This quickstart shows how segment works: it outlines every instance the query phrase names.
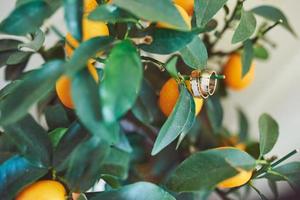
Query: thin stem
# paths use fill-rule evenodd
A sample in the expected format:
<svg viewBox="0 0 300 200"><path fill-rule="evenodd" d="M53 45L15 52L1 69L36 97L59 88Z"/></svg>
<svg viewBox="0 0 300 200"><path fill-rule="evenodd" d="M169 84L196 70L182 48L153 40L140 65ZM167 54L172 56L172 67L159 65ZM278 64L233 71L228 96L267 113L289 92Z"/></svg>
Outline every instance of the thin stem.
<svg viewBox="0 0 300 200"><path fill-rule="evenodd" d="M271 167L274 167L286 160L294 155L300 151L297 149L293 150L293 151L289 153L285 156L277 161L271 164Z"/></svg>
<svg viewBox="0 0 300 200"><path fill-rule="evenodd" d="M218 34L217 38L216 39L211 45L211 49L213 49L214 46L218 43L221 38L221 37L226 31L230 26L232 22L234 19L239 7L240 7L241 4L243 4L244 0L238 0L235 6L231 16L225 23L224 27L222 29Z"/></svg>
<svg viewBox="0 0 300 200"><path fill-rule="evenodd" d="M265 200L266 199L264 195L254 186L252 182L249 182L249 186L254 190L257 192L260 197L260 199Z"/></svg>
<svg viewBox="0 0 300 200"><path fill-rule="evenodd" d="M54 26L50 26L50 28L60 39L65 40L65 36Z"/></svg>
<svg viewBox="0 0 300 200"><path fill-rule="evenodd" d="M261 37L262 39L264 35L265 35L271 30L277 26L277 25L282 23L282 20L278 20L278 21L264 30L258 33L255 37L251 39L252 44L255 44ZM241 45L235 49L228 52L218 51L212 53L211 55L214 56L224 56L232 54L242 49L243 47L243 45Z"/></svg>
<svg viewBox="0 0 300 200"><path fill-rule="evenodd" d="M157 60L153 58L146 56L141 56L141 58L142 60L151 62L157 65L161 71L164 71L165 69L165 64L164 63Z"/></svg>
<svg viewBox="0 0 300 200"><path fill-rule="evenodd" d="M226 200L230 200L230 198L228 198L226 193L217 188L215 190L217 194L222 198L220 199Z"/></svg>

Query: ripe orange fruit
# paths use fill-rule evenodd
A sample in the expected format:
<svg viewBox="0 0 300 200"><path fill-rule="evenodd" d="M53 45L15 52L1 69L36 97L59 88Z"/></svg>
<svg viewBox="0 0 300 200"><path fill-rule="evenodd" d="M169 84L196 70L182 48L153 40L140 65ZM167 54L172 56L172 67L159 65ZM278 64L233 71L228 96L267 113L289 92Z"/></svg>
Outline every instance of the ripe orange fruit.
<svg viewBox="0 0 300 200"><path fill-rule="evenodd" d="M221 188L225 189L226 188L230 188L237 187L243 185L249 181L252 175L252 171L247 171L240 169L238 169L239 173L236 175L232 177L225 180L218 184L218 187Z"/></svg>
<svg viewBox="0 0 300 200"><path fill-rule="evenodd" d="M194 0L173 0L174 3L180 6L191 16L193 15L194 9Z"/></svg>
<svg viewBox="0 0 300 200"><path fill-rule="evenodd" d="M96 0L84 0L84 13L89 13L95 9L98 5L98 4Z"/></svg>
<svg viewBox="0 0 300 200"><path fill-rule="evenodd" d="M16 200L65 200L66 198L66 191L63 185L60 183L56 181L50 180L44 180L36 182L31 185L30 185L25 188L17 195Z"/></svg>
<svg viewBox="0 0 300 200"><path fill-rule="evenodd" d="M108 27L105 23L97 21L92 21L87 19L87 17L84 17L82 21L83 38L83 42L84 41L88 40L94 37L101 36L107 36L109 35L109 31ZM78 41L69 33L66 36L66 41L67 41L65 45L65 50L67 57L71 57L73 53L74 49L71 47L77 48L79 45Z"/></svg>
<svg viewBox="0 0 300 200"><path fill-rule="evenodd" d="M224 67L223 73L226 77L225 81L224 79L226 85L231 88L235 90L240 90L245 88L250 85L254 78L255 65L252 62L250 69L246 75L242 78L242 62L241 55L239 54L232 54L227 62Z"/></svg>
<svg viewBox="0 0 300 200"><path fill-rule="evenodd" d="M174 4L177 9L185 22L189 28L190 30L191 28L191 18L188 14L181 6ZM177 28L172 25L171 25L167 23L161 22L157 22L157 25L155 25L159 28L163 28L174 29L176 30Z"/></svg>
<svg viewBox="0 0 300 200"><path fill-rule="evenodd" d="M72 85L71 80L68 76L64 75L60 77L60 78L56 83L56 92L62 104L68 108L72 109L74 108L74 104L73 104L71 91ZM97 82L99 81L99 77L97 71L92 62L88 62L88 69L95 81Z"/></svg>
<svg viewBox="0 0 300 200"><path fill-rule="evenodd" d="M175 79L171 78L164 84L160 92L159 97L159 106L162 112L167 116L169 116L171 113L176 103L179 96L179 92L178 85ZM195 115L198 115L203 105L203 99L201 98L194 98L195 104Z"/></svg>
<svg viewBox="0 0 300 200"><path fill-rule="evenodd" d="M218 187L223 189L227 188L231 188L236 187L243 185L249 181L251 179L253 171L247 171L243 169L236 169L240 172L238 174L221 182L217 185ZM242 150L236 147L220 147L215 149L235 149Z"/></svg>

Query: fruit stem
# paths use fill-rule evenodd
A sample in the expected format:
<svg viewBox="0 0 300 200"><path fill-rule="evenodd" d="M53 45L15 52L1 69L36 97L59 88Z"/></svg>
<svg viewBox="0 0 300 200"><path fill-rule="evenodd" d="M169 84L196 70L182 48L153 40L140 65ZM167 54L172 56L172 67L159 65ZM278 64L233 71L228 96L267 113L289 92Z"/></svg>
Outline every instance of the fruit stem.
<svg viewBox="0 0 300 200"><path fill-rule="evenodd" d="M165 64L164 63L157 60L153 58L145 56L141 56L141 59L145 61L149 61L157 65L161 71L165 71Z"/></svg>
<svg viewBox="0 0 300 200"><path fill-rule="evenodd" d="M296 149L294 150L283 157L277 161L276 161L272 163L271 162L271 167L274 167L286 160L294 155L299 152L299 149Z"/></svg>
<svg viewBox="0 0 300 200"><path fill-rule="evenodd" d="M263 198L264 197L265 197L253 184L251 180L248 184L253 190L257 192L257 193L261 198L262 200Z"/></svg>

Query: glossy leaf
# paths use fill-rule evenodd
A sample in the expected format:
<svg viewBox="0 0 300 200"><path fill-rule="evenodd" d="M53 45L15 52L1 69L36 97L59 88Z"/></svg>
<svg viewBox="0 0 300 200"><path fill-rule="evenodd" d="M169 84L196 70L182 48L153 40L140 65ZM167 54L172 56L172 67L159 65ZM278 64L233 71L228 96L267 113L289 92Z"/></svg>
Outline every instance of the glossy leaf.
<svg viewBox="0 0 300 200"><path fill-rule="evenodd" d="M7 65L5 69L5 80L15 80L20 79L20 78L28 63L28 60L25 60L24 62L13 65Z"/></svg>
<svg viewBox="0 0 300 200"><path fill-rule="evenodd" d="M7 125L3 127L7 134L13 141L17 147L20 153L23 155L34 164L40 167L46 167L50 166L51 150L51 143L49 138L46 132L30 115L26 115L25 117L11 125Z"/></svg>
<svg viewBox="0 0 300 200"><path fill-rule="evenodd" d="M232 43L234 44L240 42L242 42L246 40L252 36L256 29L256 23L257 25L256 19L254 15L251 11L248 11L242 10L240 23L239 24L235 31L232 39Z"/></svg>
<svg viewBox="0 0 300 200"><path fill-rule="evenodd" d="M268 50L263 46L261 45L258 45L254 46L254 57L262 60L267 60L269 58L269 54Z"/></svg>
<svg viewBox="0 0 300 200"><path fill-rule="evenodd" d="M43 1L34 1L21 5L14 10L8 17L1 22L0 27L0 32L16 35L25 35L28 33L33 33L43 24L44 20L50 16L51 14L51 9L47 3Z"/></svg>
<svg viewBox="0 0 300 200"><path fill-rule="evenodd" d="M107 121L111 122L116 120L126 113L134 104L138 96L140 89L142 81L143 75L143 71L142 64L136 49L130 41L126 40L121 42L114 47L106 63L106 66L104 70L104 79L100 85L100 93L102 105L102 110L103 118Z"/></svg>
<svg viewBox="0 0 300 200"><path fill-rule="evenodd" d="M175 198L167 192L161 188L151 183L145 182L138 182L133 184L127 185L118 189L103 192L97 193L93 198L92 196L91 200L99 200L97 199L106 200L115 199L130 200L135 199L152 200L156 199L167 200L175 200Z"/></svg>
<svg viewBox="0 0 300 200"><path fill-rule="evenodd" d="M226 4L227 0L195 0L195 9L194 7L195 12L197 25L198 27L202 27L206 25L222 7Z"/></svg>
<svg viewBox="0 0 300 200"><path fill-rule="evenodd" d="M49 133L50 141L51 139L52 145L55 149L59 143L61 139L67 131L67 129L65 128L58 128L56 129L55 129Z"/></svg>
<svg viewBox="0 0 300 200"><path fill-rule="evenodd" d="M45 168L39 168L34 166L21 156L15 155L15 156L11 158L2 164L0 166L0 194L2 199L7 199L5 200L13 199L18 192L23 188L28 185L34 182L46 174L49 171Z"/></svg>
<svg viewBox="0 0 300 200"><path fill-rule="evenodd" d="M105 140L110 143L114 143L118 141L119 134L118 131L110 131L106 125L102 121L100 102L100 96L98 92L98 86L96 82L91 75L88 70L82 70L81 72L77 73L73 79L72 84L72 99L74 99L75 111L80 120L90 133L99 137Z"/></svg>
<svg viewBox="0 0 300 200"><path fill-rule="evenodd" d="M254 55L253 44L251 40L246 40L243 45L244 47L243 46L242 61L242 77L244 77L249 71L252 64L253 59Z"/></svg>
<svg viewBox="0 0 300 200"><path fill-rule="evenodd" d="M208 55L206 47L202 41L199 37L194 37L194 38L187 46L180 50L180 52L185 63L192 68L197 69L203 69L206 67L208 58Z"/></svg>
<svg viewBox="0 0 300 200"><path fill-rule="evenodd" d="M172 25L181 30L189 30L189 28L174 5L173 5L171 1L167 0L168 1L146 0L113 0L113 3L119 7L124 9L130 12L140 18L154 22L163 22Z"/></svg>
<svg viewBox="0 0 300 200"><path fill-rule="evenodd" d="M150 44L144 44L140 45L140 48L147 52L161 54L170 54L180 50L183 48L192 41L195 36L195 33L191 32L184 32L166 29L154 29L153 31L149 33L152 38L153 38L153 42Z"/></svg>
<svg viewBox="0 0 300 200"><path fill-rule="evenodd" d="M130 158L130 154L121 150L115 148L111 148L109 154L106 156L101 165L100 173L103 175L103 174L108 175L124 180L128 177L129 166Z"/></svg>
<svg viewBox="0 0 300 200"><path fill-rule="evenodd" d="M282 26L286 28L289 31L295 36L296 36L296 34L290 25L287 18L283 12L279 9L275 7L268 5L263 5L258 7L257 7L253 9L252 8L252 12L256 14L274 22L279 22L277 21L281 20L283 21Z"/></svg>
<svg viewBox="0 0 300 200"><path fill-rule="evenodd" d="M44 97L52 90L54 85L56 81L64 71L63 62L59 60L54 60L43 65L40 69L36 70L29 74L23 79L21 84L18 84L10 94L4 99L0 103L0 108L1 112L0 123L2 125L7 125L12 123L22 118L27 112L30 107L35 103L40 100Z"/></svg>
<svg viewBox="0 0 300 200"><path fill-rule="evenodd" d="M60 140L53 154L53 164L54 168L58 171L62 171L66 166L66 164L70 156L70 155L78 145L86 139L89 135L87 131L77 122L74 122L68 129L66 133L64 135Z"/></svg>
<svg viewBox="0 0 300 200"><path fill-rule="evenodd" d="M181 85L180 88L180 95L174 108L171 114L160 130L160 131L155 141L154 146L152 150L151 155L155 155L158 153L177 138L180 134L182 134L186 132L191 128L193 123L195 119L195 103L192 96L191 95L185 87Z"/></svg>
<svg viewBox="0 0 300 200"><path fill-rule="evenodd" d="M43 31L39 29L34 33L33 38L33 40L31 42L27 43L20 44L18 47L22 50L22 48L27 47L25 48L29 48L35 51L37 51L43 46L45 39L45 35Z"/></svg>
<svg viewBox="0 0 300 200"><path fill-rule="evenodd" d="M100 21L108 23L113 23L127 22L131 22L135 23L139 21L135 18L135 17L128 13L124 10L115 6L115 5L108 4L104 4L95 9L88 17L91 20Z"/></svg>
<svg viewBox="0 0 300 200"><path fill-rule="evenodd" d="M279 128L277 123L271 116L267 114L264 114L260 116L259 121L259 127L260 137L259 141L260 145L260 155L262 156L266 154L271 151L277 141L279 134Z"/></svg>
<svg viewBox="0 0 300 200"><path fill-rule="evenodd" d="M189 157L178 166L168 179L167 184L167 188L173 191L178 192L189 192L209 189L213 189L218 183L237 174L238 173L237 169L253 170L255 166L255 161L250 155L243 151L238 150L233 148L227 148L225 149L216 149L208 150L196 153Z"/></svg>
<svg viewBox="0 0 300 200"><path fill-rule="evenodd" d="M18 47L21 43L21 41L10 39L1 39L0 42L0 52L3 53L4 51L17 50L18 50Z"/></svg>
<svg viewBox="0 0 300 200"><path fill-rule="evenodd" d="M100 141L101 139L97 137L92 137L78 146L72 154L69 163L67 171L65 178L71 191L83 192L91 188L100 177L100 173L101 164L106 155L108 155L109 151L109 145Z"/></svg>
<svg viewBox="0 0 300 200"><path fill-rule="evenodd" d="M66 128L68 127L70 122L69 121L68 117L62 105L61 104L57 104L53 106L48 106L45 110L44 115L45 113L45 118L48 126L50 129L51 130L58 128L62 128L62 127Z"/></svg>
<svg viewBox="0 0 300 200"><path fill-rule="evenodd" d="M33 53L29 52L17 51L15 53L11 54L8 58L6 62L7 65L14 65L22 63L27 61L31 55Z"/></svg>
<svg viewBox="0 0 300 200"><path fill-rule="evenodd" d="M81 41L82 37L82 26L83 8L83 4L84 4L82 0L64 0L65 18L66 23L68 30L73 37L78 41Z"/></svg>
<svg viewBox="0 0 300 200"><path fill-rule="evenodd" d="M239 109L238 111L239 119L239 137L240 141L246 141L248 137L249 133L248 134L249 130L249 126L247 118L245 114L242 110Z"/></svg>
<svg viewBox="0 0 300 200"><path fill-rule="evenodd" d="M219 97L215 95L215 96L210 97L205 103L204 106L206 107L207 111L208 118L214 132L214 133L218 133L221 129L222 128L223 116L223 109L220 101L220 97Z"/></svg>
<svg viewBox="0 0 300 200"><path fill-rule="evenodd" d="M10 56L17 52L16 50L8 50L10 51L6 51L0 52L0 67L1 67L5 66L7 61Z"/></svg>
<svg viewBox="0 0 300 200"><path fill-rule="evenodd" d="M167 62L165 66L166 69L171 76L176 79L177 77L178 79L178 73L176 65L177 64L178 58L177 56L174 56L170 58Z"/></svg>
<svg viewBox="0 0 300 200"><path fill-rule="evenodd" d="M111 44L113 42L113 38L109 37L110 36L104 37L96 37L81 43L79 47L75 49L73 55L67 64L66 63L67 72L71 77L73 76L79 71L85 68L87 63L89 59L97 53L107 49Z"/></svg>

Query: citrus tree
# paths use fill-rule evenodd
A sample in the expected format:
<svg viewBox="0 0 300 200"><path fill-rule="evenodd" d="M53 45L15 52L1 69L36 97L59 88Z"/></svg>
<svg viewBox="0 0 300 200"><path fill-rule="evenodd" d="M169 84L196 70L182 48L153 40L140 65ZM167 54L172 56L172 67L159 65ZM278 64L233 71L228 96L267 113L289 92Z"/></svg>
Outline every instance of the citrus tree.
<svg viewBox="0 0 300 200"><path fill-rule="evenodd" d="M243 90L254 80L255 59L269 59L268 46L274 45L267 37L267 33L278 25L296 35L283 12L272 5L264 5L250 9L245 8L246 0L235 0L235 7L229 7L227 0L89 0L17 0L14 10L0 23L0 33L5 34L0 41L0 66L5 68L5 79L10 82L0 90L0 199L36 200L57 199L147 199L151 200L174 199L205 199L215 192L222 200L237 197L244 199L251 189L255 190L262 200L267 198L254 185L252 180L267 179L274 195L278 196L277 181L287 181L295 191L300 185L300 162L284 162L298 151L277 157L265 155L271 151L277 140L279 132L277 123L269 114L262 114L258 120L259 141L254 141L249 137L247 117L242 110L238 110L240 127L237 134L230 132L222 122L223 114L221 100L227 96L226 90ZM69 32L63 33L53 24L44 22L59 10L64 8L64 19L56 22L65 24ZM227 30L233 30L232 44L238 44L224 50L215 48ZM33 70L25 70L30 57L37 54L45 61L43 65ZM59 40L49 48L44 46L48 33L55 33ZM104 190L88 192L100 179L105 181ZM208 59L215 62L217 66L213 71L207 63ZM218 21L213 18L219 12L225 17ZM32 111L33 106L38 109Z"/></svg>

